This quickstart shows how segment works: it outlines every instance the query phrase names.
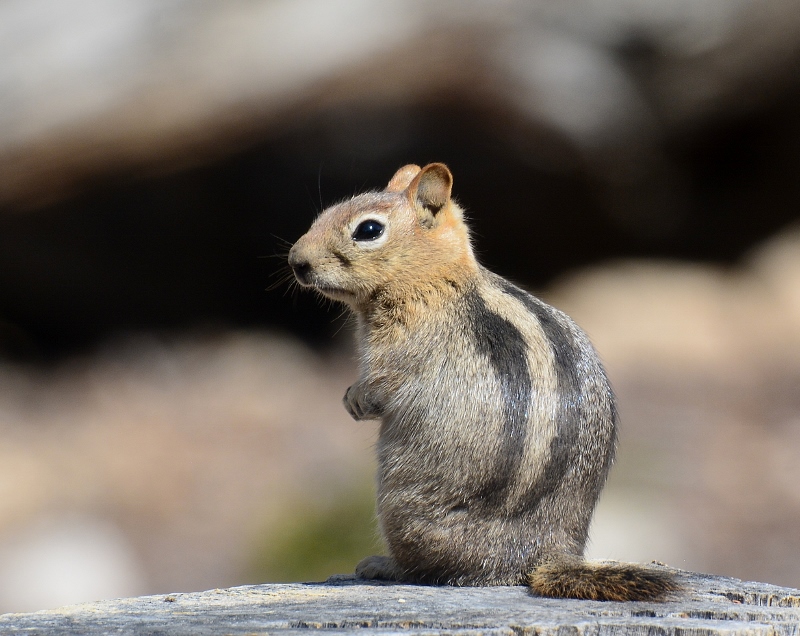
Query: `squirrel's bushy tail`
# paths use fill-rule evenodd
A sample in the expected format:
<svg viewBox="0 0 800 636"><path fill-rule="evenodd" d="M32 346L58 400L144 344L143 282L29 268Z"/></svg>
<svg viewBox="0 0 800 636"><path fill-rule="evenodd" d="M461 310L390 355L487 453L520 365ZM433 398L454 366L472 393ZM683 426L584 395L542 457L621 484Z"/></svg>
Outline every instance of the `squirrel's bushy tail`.
<svg viewBox="0 0 800 636"><path fill-rule="evenodd" d="M548 597L611 601L663 601L671 598L682 589L675 576L669 572L634 564L620 563L591 563L581 558L564 556L546 561L535 569L528 577L528 584L534 594Z"/></svg>

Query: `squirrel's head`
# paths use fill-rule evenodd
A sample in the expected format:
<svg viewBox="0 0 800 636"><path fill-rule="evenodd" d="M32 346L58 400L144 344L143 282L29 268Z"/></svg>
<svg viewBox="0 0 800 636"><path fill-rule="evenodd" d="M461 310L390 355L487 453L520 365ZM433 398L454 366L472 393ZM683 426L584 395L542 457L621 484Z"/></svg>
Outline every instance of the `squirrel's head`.
<svg viewBox="0 0 800 636"><path fill-rule="evenodd" d="M364 309L378 293L399 299L428 294L439 288L457 288L472 275L476 267L461 209L451 200L452 176L445 164L435 163L423 167L409 165L399 168L383 192L368 192L324 210L306 233L291 248L288 261L300 285L313 288L330 298L345 302L357 310Z"/></svg>

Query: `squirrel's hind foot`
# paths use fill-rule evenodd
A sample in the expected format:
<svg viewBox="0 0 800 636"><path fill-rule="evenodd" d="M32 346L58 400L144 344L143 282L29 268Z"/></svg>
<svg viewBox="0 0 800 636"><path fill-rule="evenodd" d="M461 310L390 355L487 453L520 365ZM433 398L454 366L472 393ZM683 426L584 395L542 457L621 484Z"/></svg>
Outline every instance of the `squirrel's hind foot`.
<svg viewBox="0 0 800 636"><path fill-rule="evenodd" d="M355 573L357 578L369 580L378 580L395 581L400 580L400 571L394 560L389 557L373 555L365 558L358 563L355 569Z"/></svg>

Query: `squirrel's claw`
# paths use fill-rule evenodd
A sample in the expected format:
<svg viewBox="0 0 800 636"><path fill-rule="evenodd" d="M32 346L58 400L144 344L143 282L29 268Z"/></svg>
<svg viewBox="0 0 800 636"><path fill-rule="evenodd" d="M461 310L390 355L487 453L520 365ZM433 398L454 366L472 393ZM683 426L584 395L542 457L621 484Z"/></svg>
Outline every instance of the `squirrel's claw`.
<svg viewBox="0 0 800 636"><path fill-rule="evenodd" d="M343 398L343 402L344 406L353 419L357 421L365 420L378 419L381 417L380 409L369 401L364 394L363 390L359 390L359 385L352 385L347 390Z"/></svg>

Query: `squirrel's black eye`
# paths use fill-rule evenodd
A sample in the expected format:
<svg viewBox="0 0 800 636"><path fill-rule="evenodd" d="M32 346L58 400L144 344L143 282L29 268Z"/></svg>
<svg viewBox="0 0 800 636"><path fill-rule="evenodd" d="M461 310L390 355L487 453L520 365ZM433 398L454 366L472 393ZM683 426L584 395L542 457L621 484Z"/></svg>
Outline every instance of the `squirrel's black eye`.
<svg viewBox="0 0 800 636"><path fill-rule="evenodd" d="M380 237L384 231L384 225L376 220L364 220L356 228L352 236L355 241L371 241Z"/></svg>

